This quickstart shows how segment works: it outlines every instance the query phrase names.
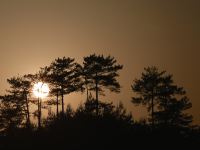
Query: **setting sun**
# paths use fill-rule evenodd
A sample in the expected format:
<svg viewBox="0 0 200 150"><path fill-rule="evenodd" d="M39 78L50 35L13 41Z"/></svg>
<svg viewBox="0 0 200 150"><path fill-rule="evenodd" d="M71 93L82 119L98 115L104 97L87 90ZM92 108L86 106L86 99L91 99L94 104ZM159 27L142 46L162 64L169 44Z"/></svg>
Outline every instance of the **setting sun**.
<svg viewBox="0 0 200 150"><path fill-rule="evenodd" d="M38 98L42 98L42 99L48 96L49 92L49 88L47 84L42 82L37 82L39 83L34 84L33 90L33 94Z"/></svg>

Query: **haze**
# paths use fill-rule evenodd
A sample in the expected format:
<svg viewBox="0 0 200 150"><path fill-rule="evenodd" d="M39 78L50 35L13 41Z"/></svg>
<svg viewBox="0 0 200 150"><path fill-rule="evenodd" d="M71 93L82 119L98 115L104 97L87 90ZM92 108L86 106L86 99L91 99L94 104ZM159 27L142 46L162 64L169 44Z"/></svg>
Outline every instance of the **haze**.
<svg viewBox="0 0 200 150"><path fill-rule="evenodd" d="M155 65L162 70L166 70L174 75L174 79L177 84L185 88L193 104L193 108L189 111L194 115L195 123L200 123L200 103L199 99L200 71L199 67L200 61L200 2L197 0L175 0L171 1L155 0L96 0L73 1L55 0L23 0L0 0L0 94L4 94L7 87L6 79L13 76L37 72L39 68L50 64L55 58L64 56L75 58L80 63L82 63L82 58L92 53L108 55L112 55L117 59L119 63L124 65L123 71L121 71L119 80L123 88L120 94L112 94L108 93L106 97L100 99L109 101L113 100L115 104L122 101L129 110L133 112L134 118L139 118L146 117L146 112L140 107L135 107L130 101L133 94L130 87L135 78L139 78L144 67ZM85 100L85 96L77 93L66 97L66 103L71 103L75 108L80 102Z"/></svg>

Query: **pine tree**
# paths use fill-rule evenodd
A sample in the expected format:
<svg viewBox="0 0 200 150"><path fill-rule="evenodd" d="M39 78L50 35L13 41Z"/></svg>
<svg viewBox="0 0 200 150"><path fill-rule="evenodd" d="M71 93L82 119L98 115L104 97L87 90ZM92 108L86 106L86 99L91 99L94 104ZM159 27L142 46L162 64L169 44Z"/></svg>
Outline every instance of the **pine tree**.
<svg viewBox="0 0 200 150"><path fill-rule="evenodd" d="M151 111L151 118L150 120L153 128L154 126L155 121L159 124L163 124L168 125L166 124L175 125L182 125L184 126L189 124L192 120L192 116L185 114L184 111L188 109L192 106L188 99L185 95L186 93L182 87L177 87L179 86L175 85L173 80L172 79L172 75L166 74L166 71L159 71L158 68L153 66L154 67L151 67L145 68L145 72L143 73L141 79L136 79L134 84L132 86L132 90L138 95L134 97L133 96L132 102L137 105L142 104L146 106L147 106L148 111Z"/></svg>
<svg viewBox="0 0 200 150"><path fill-rule="evenodd" d="M184 112L192 107L192 105L189 99L186 95L186 92L183 87L178 87L178 86L174 84L174 82L172 78L173 76L171 75L169 75L164 78L163 77L162 86L160 86L159 94L160 94L159 100L158 110L155 114L155 118L158 124L164 125L164 126L183 127L187 127L192 121L192 116Z"/></svg>
<svg viewBox="0 0 200 150"><path fill-rule="evenodd" d="M69 94L76 91L80 90L81 87L80 82L81 78L80 77L80 70L81 66L79 64L75 63L75 59L62 57L64 58L59 58L52 62L49 68L50 68L50 76L49 81L53 87L52 92L54 92L57 98L57 114L58 112L58 103L59 105L58 99L59 95L61 96L62 108L62 113L64 113L64 95Z"/></svg>
<svg viewBox="0 0 200 150"><path fill-rule="evenodd" d="M105 57L102 55L98 55L94 54L87 57L84 57L84 63L83 61L84 68L83 66L85 80L87 84L87 90L95 91L96 93L96 101L97 105L96 112L98 116L98 109L99 97L99 93L103 94L104 92L103 88L109 89L110 91L115 92L120 92L120 85L118 81L117 80L118 75L119 77L118 71L122 69L124 67L121 65L116 64L117 62L114 57L109 56Z"/></svg>
<svg viewBox="0 0 200 150"><path fill-rule="evenodd" d="M142 75L141 79L135 79L135 83L132 85L132 89L137 95L137 96L132 98L132 102L137 105L142 104L146 106L147 106L148 111L151 111L151 118L152 128L154 125L154 120L155 105L158 103L159 99L159 93L158 93L161 83L162 85L162 79L164 75L165 77L165 72L159 72L158 68L154 67L149 67L144 69L145 71Z"/></svg>
<svg viewBox="0 0 200 150"><path fill-rule="evenodd" d="M12 77L14 78L7 79L7 81L9 84L10 85L10 89L8 90L7 91L8 94L1 96L1 116L2 120L4 117L4 121L2 121L6 123L3 125L7 127L4 128L17 127L23 125L24 120L26 117L26 126L29 127L30 123L30 117L29 102L29 98L31 86L29 81L24 77Z"/></svg>

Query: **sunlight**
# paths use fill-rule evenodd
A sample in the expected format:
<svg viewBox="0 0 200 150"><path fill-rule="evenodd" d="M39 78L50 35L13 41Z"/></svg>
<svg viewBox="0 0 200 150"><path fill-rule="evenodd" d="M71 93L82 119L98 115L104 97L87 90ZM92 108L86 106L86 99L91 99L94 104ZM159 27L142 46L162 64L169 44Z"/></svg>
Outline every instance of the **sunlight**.
<svg viewBox="0 0 200 150"><path fill-rule="evenodd" d="M45 98L48 96L50 89L49 91L49 86L45 83L41 82L37 82L39 83L34 84L33 90L33 94L38 98L44 99Z"/></svg>

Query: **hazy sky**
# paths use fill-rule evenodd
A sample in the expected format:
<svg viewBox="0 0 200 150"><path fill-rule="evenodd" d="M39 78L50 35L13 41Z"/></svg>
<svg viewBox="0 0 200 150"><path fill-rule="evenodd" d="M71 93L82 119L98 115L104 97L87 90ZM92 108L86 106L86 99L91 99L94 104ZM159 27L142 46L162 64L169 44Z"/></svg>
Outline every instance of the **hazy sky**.
<svg viewBox="0 0 200 150"><path fill-rule="evenodd" d="M166 70L174 75L174 79L178 85L185 87L193 104L193 107L190 112L195 116L195 122L200 124L200 92L199 88L200 82L200 71L199 67L200 63L200 0L89 0L53 0L0 0L0 93L2 95L7 87L6 78L27 73L35 73L41 67L47 65L56 58L64 56L76 58L78 62L82 63L82 57L93 53L102 54L115 56L119 63L124 65L124 69L121 73L119 80L123 87L121 94L109 94L106 100L110 100L115 99L116 104L121 100L130 111L132 111L135 118L145 117L144 110L139 107L135 107L130 102L131 98L133 94L130 87L134 79L139 77L144 67L155 65L161 69ZM70 103L75 106L86 98L78 94L74 94L66 98L66 103Z"/></svg>

